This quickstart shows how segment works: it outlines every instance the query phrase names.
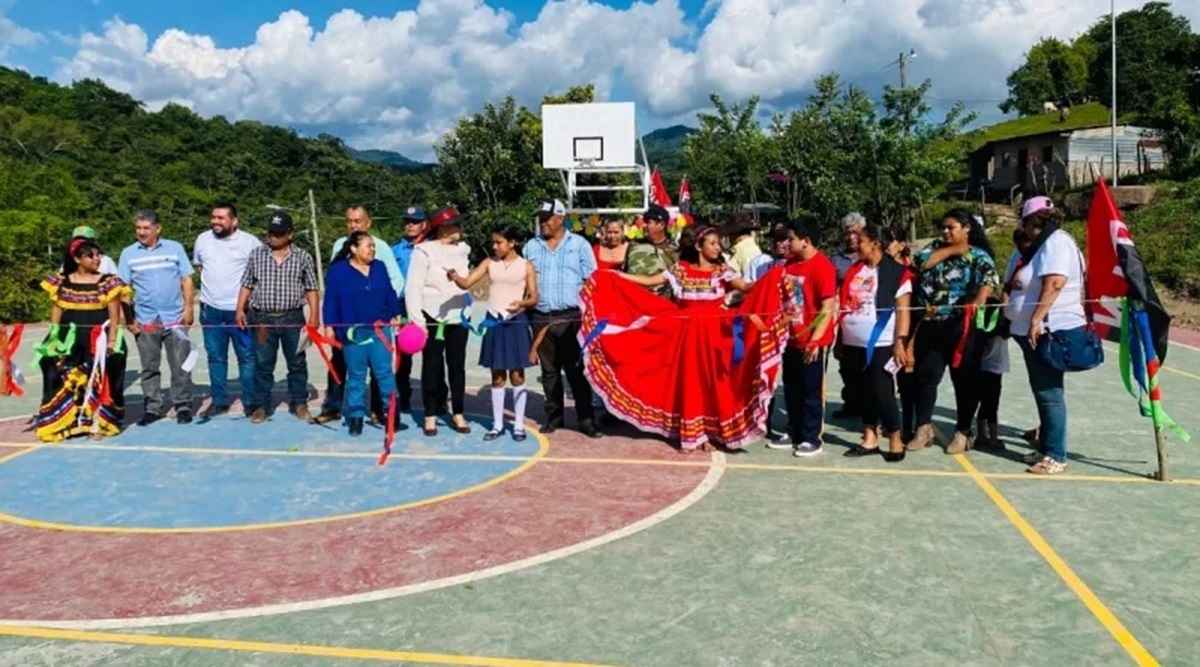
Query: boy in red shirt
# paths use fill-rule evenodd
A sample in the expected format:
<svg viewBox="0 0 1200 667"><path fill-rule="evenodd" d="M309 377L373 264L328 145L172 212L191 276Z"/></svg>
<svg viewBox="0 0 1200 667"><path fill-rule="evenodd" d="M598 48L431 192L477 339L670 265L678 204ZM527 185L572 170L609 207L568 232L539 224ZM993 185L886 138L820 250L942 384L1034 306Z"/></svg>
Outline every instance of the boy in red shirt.
<svg viewBox="0 0 1200 667"><path fill-rule="evenodd" d="M794 295L790 341L783 357L784 398L788 415L788 431L794 455L798 457L813 456L823 452L821 438L824 420L824 379L827 355L834 338L837 301L837 276L835 267L831 260L817 249L812 240L812 234L817 225L816 219L810 216L788 222L789 246L785 274L793 289ZM788 443L780 442L767 445L774 448L788 447Z"/></svg>

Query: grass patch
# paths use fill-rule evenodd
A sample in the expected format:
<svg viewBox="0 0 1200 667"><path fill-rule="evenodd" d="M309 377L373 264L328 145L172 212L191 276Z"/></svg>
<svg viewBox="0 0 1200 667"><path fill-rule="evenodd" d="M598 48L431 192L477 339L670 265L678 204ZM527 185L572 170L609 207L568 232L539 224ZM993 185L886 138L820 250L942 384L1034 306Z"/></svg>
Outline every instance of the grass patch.
<svg viewBox="0 0 1200 667"><path fill-rule="evenodd" d="M1057 131L1066 131L1090 127L1102 126L1109 123L1109 109L1100 103L1089 103L1072 107L1066 122L1060 122L1057 113L1039 114L1007 121L976 130L965 136L970 151L991 142ZM1131 116L1123 116L1119 121L1127 123L1133 120Z"/></svg>

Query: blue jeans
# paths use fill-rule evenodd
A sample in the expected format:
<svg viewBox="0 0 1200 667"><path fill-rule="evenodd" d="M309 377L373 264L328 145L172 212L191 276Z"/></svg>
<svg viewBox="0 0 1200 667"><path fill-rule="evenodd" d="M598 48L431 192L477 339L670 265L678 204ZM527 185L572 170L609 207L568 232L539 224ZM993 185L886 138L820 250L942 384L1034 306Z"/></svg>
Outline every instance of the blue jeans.
<svg viewBox="0 0 1200 667"><path fill-rule="evenodd" d="M342 411L343 416L347 418L364 418L367 411L367 378L369 369L381 388L385 388L390 394L395 391L395 382L392 364L392 355L380 340L367 339L367 343L360 343L345 342L343 352L346 365L346 381Z"/></svg>
<svg viewBox="0 0 1200 667"><path fill-rule="evenodd" d="M1023 353L1028 374L1030 387L1033 393L1039 416L1039 434L1037 446L1039 451L1060 462L1067 462L1067 413L1064 388L1064 373L1043 363L1025 336L1015 337Z"/></svg>
<svg viewBox="0 0 1200 667"><path fill-rule="evenodd" d="M253 386L255 363L255 356L249 330L244 337L235 334L236 313L232 311L220 310L202 303L200 311L200 321L205 349L208 360L212 405L228 407L231 403L228 392L228 347L232 343L238 366L238 378L241 391L243 406L249 406L253 398Z"/></svg>
<svg viewBox="0 0 1200 667"><path fill-rule="evenodd" d="M275 314L252 310L247 313L248 324L253 326L252 331L256 356L254 394L247 410L262 409L268 413L274 407L271 400L277 356L281 351L287 367L287 384L289 409L293 411L302 405L306 405L308 397L306 354L298 350L300 335L306 321L302 308Z"/></svg>

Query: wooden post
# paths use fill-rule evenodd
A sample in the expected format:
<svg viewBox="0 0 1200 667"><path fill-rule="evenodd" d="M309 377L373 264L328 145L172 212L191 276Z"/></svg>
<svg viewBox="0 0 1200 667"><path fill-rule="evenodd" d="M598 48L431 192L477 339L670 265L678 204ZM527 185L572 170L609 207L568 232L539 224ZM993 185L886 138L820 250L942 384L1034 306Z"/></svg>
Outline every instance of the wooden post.
<svg viewBox="0 0 1200 667"><path fill-rule="evenodd" d="M1160 427L1155 429L1155 437L1157 453L1158 469L1156 476L1157 481L1165 482L1169 481L1169 477L1167 469L1168 454L1167 449L1167 443L1163 429Z"/></svg>
<svg viewBox="0 0 1200 667"><path fill-rule="evenodd" d="M315 263L318 282L318 294L322 291L324 286L323 271L324 258L321 253L314 193L312 189L309 189L308 194L310 209L310 219L313 238L313 245L315 253Z"/></svg>

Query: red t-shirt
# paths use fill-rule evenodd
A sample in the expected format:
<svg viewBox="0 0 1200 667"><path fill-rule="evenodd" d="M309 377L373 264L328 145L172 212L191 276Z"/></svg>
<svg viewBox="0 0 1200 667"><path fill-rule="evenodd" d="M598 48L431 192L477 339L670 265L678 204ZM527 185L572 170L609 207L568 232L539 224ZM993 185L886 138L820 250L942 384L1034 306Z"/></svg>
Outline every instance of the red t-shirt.
<svg viewBox="0 0 1200 667"><path fill-rule="evenodd" d="M815 328L813 324L820 310L821 301L832 298L836 299L838 292L836 267L827 256L818 251L813 257L804 261L796 259L789 260L785 266L784 273L792 288L794 298L790 341L793 346L803 348L812 343L821 348L832 344L836 327L830 321L820 340L810 340Z"/></svg>

